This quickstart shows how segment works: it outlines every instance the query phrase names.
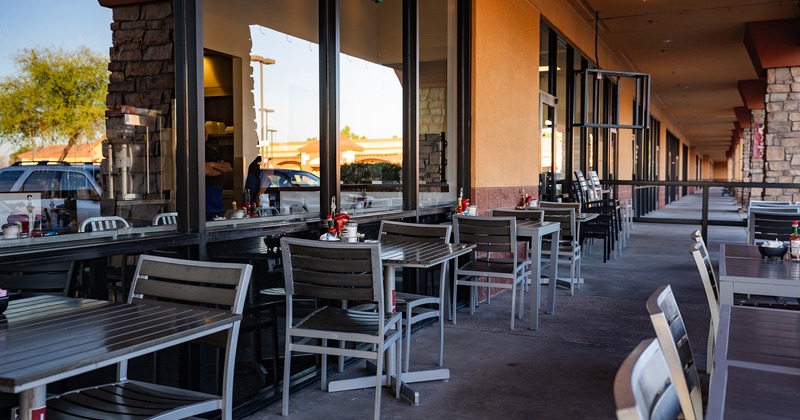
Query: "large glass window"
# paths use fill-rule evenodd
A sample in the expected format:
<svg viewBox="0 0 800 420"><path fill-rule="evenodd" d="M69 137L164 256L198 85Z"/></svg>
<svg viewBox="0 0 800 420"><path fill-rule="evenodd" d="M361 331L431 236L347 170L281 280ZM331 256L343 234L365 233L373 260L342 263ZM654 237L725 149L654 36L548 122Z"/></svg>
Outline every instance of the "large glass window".
<svg viewBox="0 0 800 420"><path fill-rule="evenodd" d="M450 206L456 202L456 132L455 128L456 102L456 72L455 59L457 38L456 33L456 0L432 0L419 3L419 20L419 139L420 207Z"/></svg>
<svg viewBox="0 0 800 420"><path fill-rule="evenodd" d="M320 210L319 183L320 157L319 126L319 47L316 41L316 32L309 34L290 27L284 32L261 25L251 25L250 30L252 44L251 62L254 87L253 92L256 127L259 172L254 173L261 178L253 185L258 185L257 191L249 191L262 207L271 210L264 215L308 214L316 217ZM310 18L302 28L312 27ZM245 177L252 177L248 170Z"/></svg>
<svg viewBox="0 0 800 420"><path fill-rule="evenodd" d="M341 207L356 214L402 208L401 174L403 162L402 101L402 0L388 0L380 3L369 0L342 0L340 5L341 53L339 58L340 70L340 134L339 139L340 157Z"/></svg>

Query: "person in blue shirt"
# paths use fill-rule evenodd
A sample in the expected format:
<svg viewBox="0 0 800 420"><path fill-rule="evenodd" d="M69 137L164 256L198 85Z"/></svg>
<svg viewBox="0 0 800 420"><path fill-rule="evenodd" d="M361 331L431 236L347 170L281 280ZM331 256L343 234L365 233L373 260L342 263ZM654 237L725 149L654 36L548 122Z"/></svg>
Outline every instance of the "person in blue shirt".
<svg viewBox="0 0 800 420"><path fill-rule="evenodd" d="M261 172L260 163L262 160L261 156L257 156L248 167L247 175L245 181L242 202L247 202L249 197L249 202L257 202L261 193L263 193L261 186Z"/></svg>

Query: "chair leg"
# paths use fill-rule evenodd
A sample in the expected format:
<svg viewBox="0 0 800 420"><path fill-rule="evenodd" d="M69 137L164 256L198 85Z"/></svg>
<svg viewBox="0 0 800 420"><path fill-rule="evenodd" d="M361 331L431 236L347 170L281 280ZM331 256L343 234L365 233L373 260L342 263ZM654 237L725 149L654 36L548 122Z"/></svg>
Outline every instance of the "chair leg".
<svg viewBox="0 0 800 420"><path fill-rule="evenodd" d="M582 256L578 256L576 260L576 268L578 287L579 289L582 288L581 277L581 264Z"/></svg>
<svg viewBox="0 0 800 420"><path fill-rule="evenodd" d="M574 293L575 283L579 280L575 277L576 271L576 262L573 255L570 258L570 295L574 297Z"/></svg>
<svg viewBox="0 0 800 420"><path fill-rule="evenodd" d="M713 353L715 344L714 339L714 324L710 323L708 339L707 344L707 360L706 373L711 374L713 366Z"/></svg>
<svg viewBox="0 0 800 420"><path fill-rule="evenodd" d="M408 372L410 364L410 353L411 331L411 327L412 309L411 305L407 305L406 308L405 318L402 321L405 327L404 335L402 339L404 345L405 353L405 359L403 367L403 372Z"/></svg>
<svg viewBox="0 0 800 420"><path fill-rule="evenodd" d="M512 280L512 290L511 311L511 330L514 330L515 324L515 319L516 307L515 309L516 301L516 292L517 288L515 283L514 285L514 280Z"/></svg>
<svg viewBox="0 0 800 420"><path fill-rule="evenodd" d="M320 356L321 360L320 364L321 368L321 390L326 392L327 388L327 354L321 352ZM322 339L321 344L322 348L327 347L328 343L327 344L327 339Z"/></svg>
<svg viewBox="0 0 800 420"><path fill-rule="evenodd" d="M519 312L518 318L523 320L524 314L524 307L525 295L524 286L527 282L526 278L523 277L519 282L520 292L520 296L519 300L520 300L518 312ZM516 290L516 286L513 286L515 290ZM513 285L513 281L512 280L512 285Z"/></svg>
<svg viewBox="0 0 800 420"><path fill-rule="evenodd" d="M457 281L457 276L456 274L454 281L452 289L452 296L450 304L451 312L451 321L453 325L457 324L457 302L456 298L458 282Z"/></svg>
<svg viewBox="0 0 800 420"><path fill-rule="evenodd" d="M379 344L377 349L378 353L375 361L376 365L376 385L375 390L374 413L374 419L380 419L380 408L382 389L383 361L384 357L383 348L383 344ZM400 346L395 343L396 351L401 352ZM388 372L387 373L387 384L390 383ZM398 376L400 369L400 365L397 365Z"/></svg>
<svg viewBox="0 0 800 420"><path fill-rule="evenodd" d="M438 366L443 366L443 356L444 326L444 307L440 298L439 307L439 351ZM406 357L408 358L408 353Z"/></svg>
<svg viewBox="0 0 800 420"><path fill-rule="evenodd" d="M291 361L292 357L291 352L291 338L287 333L286 339L284 357L283 387L282 404L282 416L289 416L289 395L290 387L291 365Z"/></svg>
<svg viewBox="0 0 800 420"><path fill-rule="evenodd" d="M402 369L400 369L402 357L402 350L398 349L396 356L395 366L397 366L396 372L395 395L396 399L400 399L401 395L402 381ZM387 383L389 382L387 379ZM380 354L379 357L380 359ZM388 374L387 377L388 379Z"/></svg>

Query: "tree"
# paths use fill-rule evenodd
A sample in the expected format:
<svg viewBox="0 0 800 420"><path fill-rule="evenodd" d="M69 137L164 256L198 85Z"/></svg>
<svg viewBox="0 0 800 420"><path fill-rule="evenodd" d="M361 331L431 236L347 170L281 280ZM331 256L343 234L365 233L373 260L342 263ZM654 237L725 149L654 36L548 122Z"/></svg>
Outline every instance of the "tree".
<svg viewBox="0 0 800 420"><path fill-rule="evenodd" d="M359 134L354 133L351 131L351 127L349 125L345 125L345 127L340 130L340 134L348 138L355 139L366 139L366 137L362 135L362 136L357 135Z"/></svg>
<svg viewBox="0 0 800 420"><path fill-rule="evenodd" d="M59 160L64 160L71 147L80 140L95 139L103 132L104 124L105 102L109 80L108 59L83 46L73 51L44 48L19 50L15 58L19 72L0 81L0 137L18 147L31 145L34 140L41 139L43 145L67 143Z"/></svg>

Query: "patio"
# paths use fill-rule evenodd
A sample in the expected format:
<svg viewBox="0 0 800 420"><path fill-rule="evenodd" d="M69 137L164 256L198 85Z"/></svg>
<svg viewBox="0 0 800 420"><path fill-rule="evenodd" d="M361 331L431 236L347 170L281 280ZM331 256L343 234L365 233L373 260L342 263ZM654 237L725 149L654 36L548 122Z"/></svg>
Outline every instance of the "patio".
<svg viewBox="0 0 800 420"><path fill-rule="evenodd" d="M646 299L660 284L671 284L684 318L698 366L705 366L709 313L702 284L689 251L690 233L699 226L650 223L636 223L622 256L603 264L601 250L596 247L584 257L583 275L587 282L570 297L568 290L559 289L555 315L540 314L540 329L534 332L526 328L508 330L508 292L493 299L492 304L482 304L473 317L461 311L458 325L445 324L445 366L451 369L451 381L413 384L420 394L419 407L397 400L386 390L382 403L382 418L614 418L613 379L620 363L641 340L655 336L645 306ZM319 391L319 381L293 395L290 405L291 418L312 419L334 416L338 418L369 418L373 408L373 391L368 389L333 393ZM435 366L437 330L433 325L413 333L412 369ZM746 242L746 230L741 227L710 226L707 242L716 264L720 242ZM742 217L731 197L723 197L720 189L712 189L710 218L718 220ZM700 207L699 192L667 206L670 217L697 217ZM245 418L252 420L277 417L280 413L280 402ZM359 375L360 365L345 369L344 376ZM707 375L702 374L704 396L708 391ZM529 325L530 313L518 325Z"/></svg>

